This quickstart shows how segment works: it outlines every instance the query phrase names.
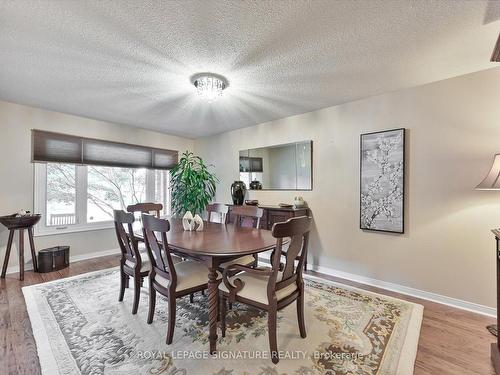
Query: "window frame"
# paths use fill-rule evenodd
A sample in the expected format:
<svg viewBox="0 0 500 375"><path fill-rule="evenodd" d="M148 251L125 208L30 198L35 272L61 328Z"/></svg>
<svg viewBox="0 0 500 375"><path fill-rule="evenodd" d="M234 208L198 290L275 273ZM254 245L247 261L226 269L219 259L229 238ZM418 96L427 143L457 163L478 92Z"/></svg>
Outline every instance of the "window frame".
<svg viewBox="0 0 500 375"><path fill-rule="evenodd" d="M87 178L88 174L87 165L75 164L76 193L75 202L75 208L76 224L72 224L61 226L47 226L47 163L34 163L34 179L33 184L34 198L34 212L42 214L42 220L34 227L34 235L38 237L43 236L82 232L100 230L112 229L114 225L112 220L103 221L91 223L87 223ZM146 169L146 201L151 202L155 202L155 169ZM167 202L162 202L164 205L164 215L170 215L170 199L169 178L166 178ZM168 170L159 170L168 173Z"/></svg>

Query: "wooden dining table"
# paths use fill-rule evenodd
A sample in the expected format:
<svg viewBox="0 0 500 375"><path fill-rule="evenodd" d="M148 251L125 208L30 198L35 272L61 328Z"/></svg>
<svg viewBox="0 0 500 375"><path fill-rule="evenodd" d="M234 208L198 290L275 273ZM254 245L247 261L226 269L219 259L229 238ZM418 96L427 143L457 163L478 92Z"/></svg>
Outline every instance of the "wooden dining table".
<svg viewBox="0 0 500 375"><path fill-rule="evenodd" d="M168 245L171 251L183 257L189 258L204 262L208 268L207 278L208 284L209 320L209 332L210 354L216 353L218 303L218 287L220 282L217 278L218 267L223 263L246 255L258 253L274 249L276 245L276 240L272 235L270 230L261 229L209 222L204 222L204 227L202 231L184 231L181 219L167 217L171 225L170 230L167 234ZM142 238L142 233L140 229L135 232L138 238Z"/></svg>

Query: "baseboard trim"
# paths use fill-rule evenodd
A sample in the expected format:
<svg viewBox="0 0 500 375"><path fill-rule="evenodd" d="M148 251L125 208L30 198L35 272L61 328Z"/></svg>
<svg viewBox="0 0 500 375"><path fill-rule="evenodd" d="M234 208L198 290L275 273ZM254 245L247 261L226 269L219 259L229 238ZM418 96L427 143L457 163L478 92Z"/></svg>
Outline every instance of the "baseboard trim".
<svg viewBox="0 0 500 375"><path fill-rule="evenodd" d="M318 265L308 264L308 269L331 276L375 287L426 300L475 313L492 317L496 317L496 309L491 307L486 306L435 293L417 289L398 284L376 279L323 266ZM269 262L269 254L264 254L258 257L265 262Z"/></svg>
<svg viewBox="0 0 500 375"><path fill-rule="evenodd" d="M111 255L119 254L121 249L117 248L115 249L111 249L94 252L74 255L70 255L70 262L75 262L90 259ZM18 273L19 271L19 266L17 265L7 267L7 274ZM25 264L25 271L33 270L33 265L31 260Z"/></svg>
<svg viewBox="0 0 500 375"><path fill-rule="evenodd" d="M310 269L317 272L364 284L399 293L449 306L487 316L496 317L496 309L491 307L486 306L435 293L417 289L398 284L350 273L322 266L315 265L311 265Z"/></svg>
<svg viewBox="0 0 500 375"><path fill-rule="evenodd" d="M120 253L120 249L118 248L114 248L116 249L110 249L96 252L81 254L80 255L70 256L70 261L75 262L89 259L101 257L105 256L118 254Z"/></svg>

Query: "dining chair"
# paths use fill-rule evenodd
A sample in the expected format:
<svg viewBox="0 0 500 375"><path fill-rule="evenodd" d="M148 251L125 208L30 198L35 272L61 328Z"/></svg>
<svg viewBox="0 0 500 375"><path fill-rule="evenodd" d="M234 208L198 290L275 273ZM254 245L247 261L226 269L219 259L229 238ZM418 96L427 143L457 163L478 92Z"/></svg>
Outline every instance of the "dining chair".
<svg viewBox="0 0 500 375"><path fill-rule="evenodd" d="M134 214L134 218L137 212L141 214L142 216L142 213L150 213L155 212L157 218L161 217L160 216L160 212L163 208L163 205L160 203L147 202L143 203L139 203L127 206L127 212L132 213ZM134 239L136 239L138 243L138 247L141 248L146 249L143 245L141 240L137 238ZM137 219L140 219L140 215L139 218Z"/></svg>
<svg viewBox="0 0 500 375"><path fill-rule="evenodd" d="M144 203L139 203L132 205L127 206L127 211L134 214L138 211L141 215L144 213L149 214L154 213L157 218L160 218L160 213L164 206L160 203L146 202ZM138 243L138 247L140 251L146 251L146 248L144 244L142 239L135 237L135 238ZM175 264L184 260L176 255L172 254L173 260ZM142 220L140 216L139 219ZM191 299L192 301L192 296Z"/></svg>
<svg viewBox="0 0 500 375"><path fill-rule="evenodd" d="M215 222L214 219L215 213L219 214L220 219L219 223L226 224L227 222L228 213L229 209L227 205L219 203L211 203L213 204L209 204L206 206L207 216L207 221L211 222Z"/></svg>
<svg viewBox="0 0 500 375"><path fill-rule="evenodd" d="M176 310L176 299L208 288L208 281L207 277L209 270L203 263L191 260L187 260L179 263L174 263L167 239L167 234L170 229L170 224L168 220L164 219L160 219L148 214L142 214L143 233L148 253L151 257L151 262L152 266L149 276L149 309L147 323L151 324L153 320L156 302L156 294L157 292L166 297L168 301L168 322L166 342L168 345L172 343L175 324ZM218 280L222 276L218 274Z"/></svg>
<svg viewBox="0 0 500 375"><path fill-rule="evenodd" d="M144 202L146 203L139 203L132 205L127 206L127 212L136 213L134 212L146 213L150 213L155 212L157 218L161 217L160 216L160 211L163 210L163 205L160 203Z"/></svg>
<svg viewBox="0 0 500 375"><path fill-rule="evenodd" d="M133 224L135 220L134 215L121 210L114 210L114 225L121 253L120 268L120 285L119 302L123 301L125 289L129 287L129 280L131 276L134 280L134 298L132 314L136 314L138 309L141 285L143 284L144 277L148 276L151 266L146 254L139 251L133 230Z"/></svg>
<svg viewBox="0 0 500 375"><path fill-rule="evenodd" d="M292 218L282 223L273 224L272 233L277 240L276 246L271 259L272 268L253 268L237 264L233 264L225 269L223 275L223 282L218 286L221 294L221 317L222 336L225 337L226 331L226 305L227 301L233 302L237 301L267 311L268 315L268 331L271 356L273 363L278 363L279 359L277 347L277 312L287 306L296 301L298 324L301 338L306 338L306 331L304 317L304 297L303 264L307 254L308 242L311 218L303 216L303 217ZM283 251L283 239L290 237L290 242L287 252ZM295 265L295 259L298 255L300 261ZM231 272L242 272L231 277Z"/></svg>
<svg viewBox="0 0 500 375"><path fill-rule="evenodd" d="M248 226L249 223L252 228L259 228L261 219L263 215L264 210L258 207L249 205L247 206L233 206L231 213L234 217L234 225L239 227L244 226ZM258 264L258 254L253 254L251 255L247 255L221 264L219 268L223 269L233 264L249 265L253 265L255 268Z"/></svg>
<svg viewBox="0 0 500 375"><path fill-rule="evenodd" d="M235 225L242 226L250 226L256 228L260 228L260 221L263 215L264 211L263 209L256 206L246 205L239 206L235 205L232 209L232 213L235 217ZM250 222L250 225L247 223Z"/></svg>

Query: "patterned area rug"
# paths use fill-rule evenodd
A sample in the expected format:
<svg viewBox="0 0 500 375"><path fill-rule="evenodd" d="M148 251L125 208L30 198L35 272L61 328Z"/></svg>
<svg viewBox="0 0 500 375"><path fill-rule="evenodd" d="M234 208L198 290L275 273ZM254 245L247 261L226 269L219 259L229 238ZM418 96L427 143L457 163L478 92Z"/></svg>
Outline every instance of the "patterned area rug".
<svg viewBox="0 0 500 375"><path fill-rule="evenodd" d="M306 319L307 339L301 339L298 330L295 304L290 305L278 315L278 347L281 359L278 365L274 365L269 358L266 313L236 303L228 314L228 330L225 338L219 337L217 356L210 356L208 352L208 318L207 297L197 293L194 303L190 305L188 297L178 299L176 327L172 345L166 346L166 301L157 301L154 324L146 325L148 289L142 288L138 315L131 315L132 289L127 289L123 303L118 302L119 276L117 269L110 269L23 288L43 374L216 374L220 375L253 374L295 374L299 375L330 374L362 375L369 374L399 375L412 374L414 365L423 310L423 306L311 277L306 278Z"/></svg>

